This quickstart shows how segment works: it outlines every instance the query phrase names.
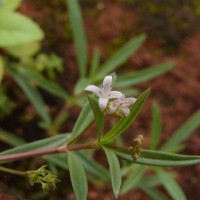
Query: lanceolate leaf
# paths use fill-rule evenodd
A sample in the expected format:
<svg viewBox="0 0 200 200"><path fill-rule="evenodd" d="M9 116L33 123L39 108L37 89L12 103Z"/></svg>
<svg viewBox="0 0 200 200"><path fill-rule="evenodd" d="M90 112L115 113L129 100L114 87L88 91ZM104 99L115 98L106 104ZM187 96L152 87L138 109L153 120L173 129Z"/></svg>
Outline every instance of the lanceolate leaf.
<svg viewBox="0 0 200 200"><path fill-rule="evenodd" d="M1 151L0 155L4 155L16 153L26 152L34 150L47 148L54 147L58 146L63 144L69 139L70 135L69 133L64 133L66 134L62 134L47 138L36 141L22 145L19 146L2 152Z"/></svg>
<svg viewBox="0 0 200 200"><path fill-rule="evenodd" d="M136 165L136 166L132 168L132 173L129 174L123 183L121 191L123 193L129 192L128 191L133 188L138 184L142 177L145 171L145 167L140 165Z"/></svg>
<svg viewBox="0 0 200 200"><path fill-rule="evenodd" d="M123 159L140 164L152 166L174 167L186 166L193 165L200 163L200 156L182 155L169 153L157 151L146 150L142 150L141 155L136 161L134 161L130 154L130 152L122 153L120 152L116 154Z"/></svg>
<svg viewBox="0 0 200 200"><path fill-rule="evenodd" d="M74 42L75 44L77 58L79 70L81 77L84 77L86 74L87 56L87 44L86 37L83 24L80 7L79 8L78 0L67 0L69 15L70 22L72 29Z"/></svg>
<svg viewBox="0 0 200 200"><path fill-rule="evenodd" d="M176 132L172 134L172 135L167 141L161 148L162 151L169 151L175 147L180 145L181 143L182 142L189 137L192 133L196 129L200 126L200 110L199 110L193 114Z"/></svg>
<svg viewBox="0 0 200 200"><path fill-rule="evenodd" d="M101 141L102 144L108 143L110 142L121 134L132 124L136 117L139 113L142 107L150 92L149 88L148 90L147 90L141 94L137 100L133 105L130 110L130 114L126 117L124 117L118 121L114 127L113 127Z"/></svg>
<svg viewBox="0 0 200 200"><path fill-rule="evenodd" d="M89 101L95 117L96 127L97 127L98 137L97 136L98 141L100 141L103 135L104 123L104 116L103 112L100 111L98 103L95 99L94 97L90 96L88 96Z"/></svg>
<svg viewBox="0 0 200 200"><path fill-rule="evenodd" d="M117 157L113 151L109 149L104 147L105 148L103 148L106 154L107 159L109 164L109 169L111 177L111 181L114 194L116 198L118 197L120 189L121 183L121 172L118 158Z"/></svg>
<svg viewBox="0 0 200 200"><path fill-rule="evenodd" d="M155 103L153 103L152 110L152 121L151 134L151 138L150 142L151 141L150 145L151 149L155 150L156 149L159 142L161 130L162 125L161 120L161 115L158 105Z"/></svg>
<svg viewBox="0 0 200 200"><path fill-rule="evenodd" d="M77 151L76 153L77 157L81 160L80 161L84 167L85 170L93 176L100 178L102 180L108 180L109 178L109 173L107 169L102 166L88 155L87 152L83 151Z"/></svg>
<svg viewBox="0 0 200 200"><path fill-rule="evenodd" d="M125 87L137 84L142 82L147 81L159 76L160 75L172 69L174 65L169 63L167 64L162 64L153 66L146 69L145 69L138 71L125 74L118 77L117 81L114 85L114 86L119 87Z"/></svg>
<svg viewBox="0 0 200 200"><path fill-rule="evenodd" d="M87 102L81 112L73 128L71 136L73 138L71 138L69 143L71 143L83 134L86 129L90 126L94 119L94 116L90 105L89 102Z"/></svg>
<svg viewBox="0 0 200 200"><path fill-rule="evenodd" d="M124 96L135 96L139 94L139 90L135 88L130 87L129 89L128 86L124 92L122 92L126 95Z"/></svg>
<svg viewBox="0 0 200 200"><path fill-rule="evenodd" d="M104 76L112 72L129 58L142 44L146 38L146 36L147 35L143 34L139 36L134 38L127 43L121 48L112 56L101 66L100 74L98 75Z"/></svg>
<svg viewBox="0 0 200 200"><path fill-rule="evenodd" d="M19 73L26 77L26 78L30 79L37 84L42 88L53 94L65 99L67 99L67 94L66 92L62 87L57 84L53 82L48 80L35 72L32 70L25 68L20 68Z"/></svg>
<svg viewBox="0 0 200 200"><path fill-rule="evenodd" d="M173 199L176 200L186 200L186 197L184 193L178 184L174 179L171 173L167 172L163 170L156 170L158 178L159 178L162 184L168 192Z"/></svg>
<svg viewBox="0 0 200 200"><path fill-rule="evenodd" d="M78 151L75 153L77 157L80 161L82 165L87 173L95 178L97 178L103 180L109 180L109 173L107 169L102 166L94 160L88 155L83 151ZM68 170L68 163L66 162L67 154L65 153L63 154L57 154L45 156L44 158L50 162L51 162L56 165L64 169Z"/></svg>
<svg viewBox="0 0 200 200"><path fill-rule="evenodd" d="M84 77L82 78L80 78L76 84L74 90L74 94L77 95L83 92L84 91L84 87L85 89L89 84L90 86L90 80L88 78Z"/></svg>
<svg viewBox="0 0 200 200"><path fill-rule="evenodd" d="M52 163L53 164L54 164L60 167L61 168L66 169L64 170L68 170L68 163L66 162L67 158L68 158L66 153L62 153L64 154L57 154L44 156L44 159Z"/></svg>
<svg viewBox="0 0 200 200"><path fill-rule="evenodd" d="M50 120L50 116L47 110L44 102L41 96L37 90L36 88L32 87L32 85L30 85L28 79L27 79L23 76L13 67L9 66L8 68L10 71L15 80L20 87L29 99L39 114L46 124L50 124L51 118Z"/></svg>
<svg viewBox="0 0 200 200"><path fill-rule="evenodd" d="M8 132L1 129L0 130L0 140L5 142L6 143L11 145L12 146L17 146L22 145L26 143L24 139L23 141L23 139L19 137L14 134Z"/></svg>
<svg viewBox="0 0 200 200"><path fill-rule="evenodd" d="M99 66L100 60L100 53L98 49L94 49L93 56L92 55L92 60L90 69L89 76L91 79L95 79L95 77L98 72L98 70L97 72Z"/></svg>
<svg viewBox="0 0 200 200"><path fill-rule="evenodd" d="M86 175L83 167L82 166L82 165L78 159L73 153L69 152L68 155L68 165L70 174L70 178L72 183L73 189L75 193L76 197L77 200L86 200L87 198L87 189L88 191L87 180Z"/></svg>

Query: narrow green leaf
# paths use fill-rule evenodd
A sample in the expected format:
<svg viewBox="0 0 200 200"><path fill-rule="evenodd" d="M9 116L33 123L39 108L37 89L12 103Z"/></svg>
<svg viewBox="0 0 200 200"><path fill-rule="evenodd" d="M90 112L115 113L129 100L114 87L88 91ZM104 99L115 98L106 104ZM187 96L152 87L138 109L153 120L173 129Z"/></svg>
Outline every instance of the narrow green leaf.
<svg viewBox="0 0 200 200"><path fill-rule="evenodd" d="M105 148L103 148L106 154L107 159L109 164L109 168L111 179L112 186L115 197L117 200L117 198L119 194L121 183L121 172L118 158L117 157L113 151L109 149L104 147Z"/></svg>
<svg viewBox="0 0 200 200"><path fill-rule="evenodd" d="M132 96L135 96L139 94L140 93L138 89L130 87L131 88L128 87L127 86L123 92L125 95L126 96L130 96L128 97Z"/></svg>
<svg viewBox="0 0 200 200"><path fill-rule="evenodd" d="M160 151L148 150L142 150L141 155L143 157L155 159L153 158L160 159L162 158L164 160L172 160L176 161L180 160L184 160L199 159L200 157L200 156L183 155L179 154L169 153Z"/></svg>
<svg viewBox="0 0 200 200"><path fill-rule="evenodd" d="M167 172L163 170L156 170L157 175L160 180L162 184L170 195L174 200L186 200L186 197L180 186L178 184L174 179L171 173Z"/></svg>
<svg viewBox="0 0 200 200"><path fill-rule="evenodd" d="M181 144L180 144L176 146L171 147L166 150L160 150L163 151L173 153L177 153L183 151L185 148L185 144L183 143Z"/></svg>
<svg viewBox="0 0 200 200"><path fill-rule="evenodd" d="M138 184L142 177L144 173L146 168L144 166L138 165L136 166L134 166L132 172L133 173L130 173L123 183L121 191L122 195L123 194L127 192L131 189L135 187Z"/></svg>
<svg viewBox="0 0 200 200"><path fill-rule="evenodd" d="M102 180L108 180L109 178L109 173L107 169L106 169L94 160L88 155L87 155L85 151L78 151L75 153L77 157L81 163L87 173L96 178L100 178ZM62 168L68 170L68 165L66 161L67 155L66 153L62 154L56 154L52 155L44 156L45 159Z"/></svg>
<svg viewBox="0 0 200 200"><path fill-rule="evenodd" d="M70 175L70 178L72 183L73 189L75 193L76 197L77 200L86 200L87 198L87 189L88 191L87 180L86 175L83 167L82 166L82 165L78 159L73 153L69 152L68 155L68 163Z"/></svg>
<svg viewBox="0 0 200 200"><path fill-rule="evenodd" d="M151 133L151 137L150 142L151 140L150 147L151 149L155 150L157 147L159 143L161 131L162 125L161 118L161 114L158 106L154 101L152 108L152 122Z"/></svg>
<svg viewBox="0 0 200 200"><path fill-rule="evenodd" d="M43 31L40 28L35 22L23 15L15 12L0 12L0 47L7 47L28 43L35 41L37 41L43 39L44 35Z"/></svg>
<svg viewBox="0 0 200 200"><path fill-rule="evenodd" d="M34 82L40 86L40 87L49 92L62 98L67 99L67 97L68 97L66 92L62 87L55 83L51 81L50 81L39 74L38 74L32 70L24 67L19 69L19 73L21 74L28 79L32 80Z"/></svg>
<svg viewBox="0 0 200 200"><path fill-rule="evenodd" d="M13 77L17 83L26 95L33 105L37 111L38 113L41 117L46 123L46 124L50 124L51 118L50 120L50 116L47 110L44 102L41 96L37 90L36 88L32 87L32 85L30 85L27 79L23 76L13 67L9 66L9 67L7 66L11 73Z"/></svg>
<svg viewBox="0 0 200 200"><path fill-rule="evenodd" d="M0 140L5 142L6 143L10 145L15 146L23 145L25 142L26 144L25 140L13 134L8 132L1 129L0 130Z"/></svg>
<svg viewBox="0 0 200 200"><path fill-rule="evenodd" d="M112 56L101 66L101 71L100 69L99 75L104 76L108 74L109 74L115 70L129 58L142 44L146 38L146 37L145 33L134 38L127 43L122 47Z"/></svg>
<svg viewBox="0 0 200 200"><path fill-rule="evenodd" d="M150 92L150 90L148 89L141 94L137 100L133 105L130 110L130 114L126 117L121 118L116 124L107 134L101 141L102 144L108 143L112 141L113 139L117 137L125 131L133 122L139 113L142 107Z"/></svg>
<svg viewBox="0 0 200 200"><path fill-rule="evenodd" d="M198 164L200 163L200 156L184 155L175 154L157 151L149 150L142 150L141 155L142 156L135 161L134 161L129 152L124 153L120 152L116 154L123 159L128 160L126 161L134 162L138 164L153 166L173 167L188 166Z"/></svg>
<svg viewBox="0 0 200 200"><path fill-rule="evenodd" d="M50 163L61 168L65 170L69 170L68 164L67 160L68 156L65 152L64 154L56 154L52 155L44 156L44 159L48 161L48 163ZM96 183L96 176L94 176L88 169L84 169L86 170L87 174L88 181L91 181L91 183ZM85 168L85 166L83 162L83 167ZM81 161L82 163L82 160Z"/></svg>
<svg viewBox="0 0 200 200"><path fill-rule="evenodd" d="M78 0L67 0L68 9L69 13L69 18L73 34L73 37L75 45L76 51L77 59L80 75L81 77L85 77L86 73L87 57L87 44L86 37L84 29L83 20L81 15L81 11L78 2Z"/></svg>
<svg viewBox="0 0 200 200"><path fill-rule="evenodd" d="M51 171L54 175L58 176L59 174L57 166L53 163L49 161L47 161L47 165L49 169L49 171Z"/></svg>
<svg viewBox="0 0 200 200"><path fill-rule="evenodd" d="M152 188L157 186L161 184L160 180L158 180L158 179L153 173L152 175L144 176L142 177L142 181L141 179L138 185L140 186L144 184L145 185L148 187L152 187Z"/></svg>
<svg viewBox="0 0 200 200"><path fill-rule="evenodd" d="M89 102L87 102L81 112L73 128L71 136L72 137L69 143L71 143L83 134L92 123L94 119L94 116L90 105Z"/></svg>
<svg viewBox="0 0 200 200"><path fill-rule="evenodd" d="M88 155L86 151L77 151L76 154L83 166L85 170L93 176L100 178L102 180L108 180L109 178L109 173L107 169L102 166Z"/></svg>
<svg viewBox="0 0 200 200"><path fill-rule="evenodd" d="M161 64L150 67L146 69L141 70L136 72L130 72L119 76L116 83L113 85L116 87L124 87L133 85L150 80L154 78L159 76L164 73L171 70L174 66L174 65L169 63L167 64Z"/></svg>
<svg viewBox="0 0 200 200"><path fill-rule="evenodd" d="M193 114L181 127L176 130L176 132L172 134L172 135L167 141L161 148L162 151L170 151L171 147L172 149L177 146L178 146L192 134L195 130L196 129L200 126L200 110L199 110Z"/></svg>
<svg viewBox="0 0 200 200"><path fill-rule="evenodd" d="M69 169L68 164L66 161L68 157L66 156L69 156L65 153L61 154L56 154L44 156L44 159L58 166L63 169L67 170Z"/></svg>
<svg viewBox="0 0 200 200"><path fill-rule="evenodd" d="M26 152L34 150L47 148L54 147L58 146L63 144L69 139L70 135L69 133L64 133L66 134L61 134L51 137L39 140L40 141L35 141L30 143L24 144L14 148L1 152L0 155L4 155L16 153Z"/></svg>
<svg viewBox="0 0 200 200"><path fill-rule="evenodd" d="M83 92L85 88L89 85L90 85L90 80L88 78L82 77L84 78L80 78L76 84L74 90L74 94L77 95Z"/></svg>
<svg viewBox="0 0 200 200"><path fill-rule="evenodd" d="M95 121L98 134L97 138L98 142L100 141L103 135L104 125L104 113L100 111L98 102L97 101L94 97L90 96L88 96L89 101L95 117Z"/></svg>
<svg viewBox="0 0 200 200"><path fill-rule="evenodd" d="M95 47L93 54L91 64L89 75L90 79L95 79L97 73L98 73L97 71L99 67L100 61L100 53L98 49L96 48Z"/></svg>

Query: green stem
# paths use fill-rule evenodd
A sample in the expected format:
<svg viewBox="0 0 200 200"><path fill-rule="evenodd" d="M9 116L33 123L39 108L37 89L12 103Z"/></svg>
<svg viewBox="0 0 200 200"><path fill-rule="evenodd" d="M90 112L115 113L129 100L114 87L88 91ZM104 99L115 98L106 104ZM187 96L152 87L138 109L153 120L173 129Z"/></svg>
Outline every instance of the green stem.
<svg viewBox="0 0 200 200"><path fill-rule="evenodd" d="M0 166L0 171L4 171L5 172L14 174L18 175L25 176L28 174L25 172L20 171L11 169L4 167Z"/></svg>

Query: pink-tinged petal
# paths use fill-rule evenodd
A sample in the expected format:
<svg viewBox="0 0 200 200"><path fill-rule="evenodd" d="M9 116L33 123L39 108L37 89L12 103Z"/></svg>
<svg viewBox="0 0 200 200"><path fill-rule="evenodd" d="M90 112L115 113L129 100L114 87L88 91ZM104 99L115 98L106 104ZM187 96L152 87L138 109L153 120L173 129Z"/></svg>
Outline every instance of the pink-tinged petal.
<svg viewBox="0 0 200 200"><path fill-rule="evenodd" d="M95 93L99 98L101 95L101 89L96 86L92 85L90 85L86 87L85 90L88 91Z"/></svg>
<svg viewBox="0 0 200 200"><path fill-rule="evenodd" d="M124 116L126 116L127 117L130 113L130 109L126 107L119 109L123 112Z"/></svg>
<svg viewBox="0 0 200 200"><path fill-rule="evenodd" d="M107 106L108 102L108 99L104 98L99 98L99 106L101 111L103 112Z"/></svg>
<svg viewBox="0 0 200 200"><path fill-rule="evenodd" d="M131 98L126 98L128 104L131 105L136 102L137 99L133 97L129 97Z"/></svg>
<svg viewBox="0 0 200 200"><path fill-rule="evenodd" d="M107 76L104 78L103 85L103 89L102 87L104 97L107 98L111 90L112 86L112 76Z"/></svg>
<svg viewBox="0 0 200 200"><path fill-rule="evenodd" d="M109 97L109 99L115 99L116 98L117 99L123 96L123 94L121 92L117 91L111 91Z"/></svg>
<svg viewBox="0 0 200 200"><path fill-rule="evenodd" d="M120 101L124 101L126 99L124 93L119 99Z"/></svg>
<svg viewBox="0 0 200 200"><path fill-rule="evenodd" d="M114 113L117 109L118 108L115 102L111 102L109 105L109 109L108 110L109 114Z"/></svg>

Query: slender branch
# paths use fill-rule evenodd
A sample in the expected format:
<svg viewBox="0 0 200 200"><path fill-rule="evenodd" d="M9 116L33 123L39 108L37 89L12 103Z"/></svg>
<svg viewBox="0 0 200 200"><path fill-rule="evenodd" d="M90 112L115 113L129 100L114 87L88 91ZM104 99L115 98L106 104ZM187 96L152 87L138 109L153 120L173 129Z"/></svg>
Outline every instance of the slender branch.
<svg viewBox="0 0 200 200"><path fill-rule="evenodd" d="M0 171L2 171L14 174L19 175L26 176L27 174L28 173L16 170L11 169L4 167L0 166Z"/></svg>
<svg viewBox="0 0 200 200"><path fill-rule="evenodd" d="M85 149L89 149L94 148L97 146L94 144L77 144L79 145L75 145L67 147L66 145L45 149L33 150L33 151L18 153L14 154L4 155L0 156L0 162L3 161L19 160L23 159L30 158L37 156L40 156L52 154L63 153L69 151L75 151Z"/></svg>

